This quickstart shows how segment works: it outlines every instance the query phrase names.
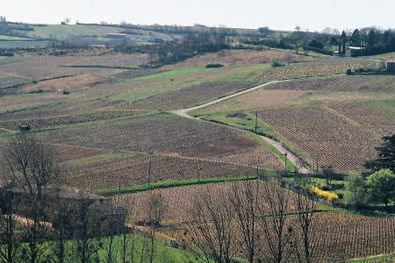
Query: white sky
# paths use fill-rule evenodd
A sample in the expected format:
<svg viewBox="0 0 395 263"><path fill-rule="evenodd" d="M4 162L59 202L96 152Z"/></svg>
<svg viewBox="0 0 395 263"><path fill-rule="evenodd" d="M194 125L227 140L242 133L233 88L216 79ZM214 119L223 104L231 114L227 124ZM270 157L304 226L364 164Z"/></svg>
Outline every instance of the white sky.
<svg viewBox="0 0 395 263"><path fill-rule="evenodd" d="M253 28L268 26L273 29L293 30L298 25L303 29L308 29L312 31L321 30L327 27L342 29L347 29L371 26L377 26L384 29L395 28L395 0L378 0L372 1L360 0L231 0L0 0L0 15L5 16L10 21L37 23L46 23L55 24L67 17L71 18L73 23L77 20L81 22L95 22L106 21L112 23L118 23L122 20L135 24L163 24L192 25L196 23L212 26L226 25L230 27Z"/></svg>

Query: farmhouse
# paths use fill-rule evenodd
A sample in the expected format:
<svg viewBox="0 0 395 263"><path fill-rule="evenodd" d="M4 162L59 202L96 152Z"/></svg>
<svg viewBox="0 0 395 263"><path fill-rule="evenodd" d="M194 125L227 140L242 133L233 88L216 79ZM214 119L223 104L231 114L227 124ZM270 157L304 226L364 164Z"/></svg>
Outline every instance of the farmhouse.
<svg viewBox="0 0 395 263"><path fill-rule="evenodd" d="M364 48L363 47L349 46L348 46L345 51L345 56L348 57L352 57L356 56L361 55L362 52Z"/></svg>
<svg viewBox="0 0 395 263"><path fill-rule="evenodd" d="M386 64L386 71L390 73L395 73L395 60L389 60L391 61L387 61Z"/></svg>

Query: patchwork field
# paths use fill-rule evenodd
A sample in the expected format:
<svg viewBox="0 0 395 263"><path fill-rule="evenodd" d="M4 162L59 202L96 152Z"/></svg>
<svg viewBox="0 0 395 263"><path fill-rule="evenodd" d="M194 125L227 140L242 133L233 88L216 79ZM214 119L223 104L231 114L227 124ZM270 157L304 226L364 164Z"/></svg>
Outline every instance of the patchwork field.
<svg viewBox="0 0 395 263"><path fill-rule="evenodd" d="M395 252L395 234L394 201L389 199L388 207L376 200L362 204L363 214L348 208L355 205L349 201L350 182L343 178L352 171L365 172L364 163L377 157L376 147L380 145L381 137L395 133L395 76L381 71L381 61L393 57L393 53L363 58L332 57L310 52L301 53L234 41L228 45L237 47L203 54L184 46L179 54L172 49L185 33L183 27L92 25L32 25L23 38L0 36L0 47L23 41L46 43L51 36L59 40L84 41L90 47L82 48L60 44L41 49L16 50L12 57L0 57L0 153L9 139L23 132L35 136L52 149L62 172L51 186L66 186L106 197L108 202L121 207L103 213L117 219L125 213L127 225L141 241L141 255L149 246L146 237L156 236L155 244L169 244L174 250L189 256L196 246L190 246L193 237L191 226L204 227L198 221L197 210L205 201L202 215L212 235L216 221L225 218L224 225L229 226L230 252L242 263L248 258L236 210L256 206L250 219L257 223L256 232L257 262L269 262L270 248L264 238L273 228L264 226L276 211L270 209L270 202L278 209L282 195L285 199L285 237L293 242L284 247L293 254L287 262L296 262L295 249L303 249L299 216L311 215L311 239L313 262L337 262ZM306 196L317 201L317 207L307 212L296 205L303 190L310 191ZM255 199L232 204L229 198L244 186ZM5 154L0 154L0 172L8 175L0 178L0 183L9 182L10 176ZM252 30L237 29L226 33L225 38L232 38L234 32L244 32L251 39L263 37ZM331 200L313 196L312 185L335 197ZM188 58L177 63L149 68L158 56L158 64L177 61L178 57ZM292 32L272 32L272 37L291 36ZM194 26L192 32L206 32L206 27ZM335 172L319 173L330 166ZM208 64L221 64L220 67L207 67ZM166 40L176 40L167 47ZM367 184L362 192L369 193ZM217 219L209 217L221 213ZM213 36L222 31L215 29ZM353 75L345 74L350 68Z"/></svg>

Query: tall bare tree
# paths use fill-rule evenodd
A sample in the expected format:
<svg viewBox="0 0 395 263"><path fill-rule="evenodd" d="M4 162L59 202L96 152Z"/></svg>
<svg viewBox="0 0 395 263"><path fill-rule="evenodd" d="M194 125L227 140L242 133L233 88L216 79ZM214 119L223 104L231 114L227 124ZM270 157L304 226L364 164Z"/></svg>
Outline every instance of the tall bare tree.
<svg viewBox="0 0 395 263"><path fill-rule="evenodd" d="M77 250L80 262L83 263L89 262L91 258L97 251L97 247L96 240L93 238L97 232L101 229L95 229L95 224L97 224L97 220L98 215L95 214L96 211L92 210L95 200L87 198L79 198L78 205L77 209L75 210L74 227L74 234L78 236L77 246Z"/></svg>
<svg viewBox="0 0 395 263"><path fill-rule="evenodd" d="M152 193L149 198L147 202L147 209L148 223L150 227L150 263L152 263L154 258L155 244L155 239L157 228L159 227L164 215L166 209L166 205L162 196L160 193Z"/></svg>
<svg viewBox="0 0 395 263"><path fill-rule="evenodd" d="M66 207L62 207L57 211L55 211L52 226L54 230L53 230L55 241L52 248L53 252L54 260L57 262L61 263L65 262L66 258L66 244L68 239L70 239L73 233L72 225L70 224L74 215L74 211L70 208Z"/></svg>
<svg viewBox="0 0 395 263"><path fill-rule="evenodd" d="M297 195L294 200L294 205L297 212L297 222L295 225L296 228L300 228L295 233L300 233L299 235L295 234L295 237L293 242L293 246L295 250L297 258L299 263L305 262L308 263L312 262L313 253L315 246L314 247L316 236L315 225L313 220L313 216L316 209L317 209L317 205L316 201L308 197L308 190L305 189ZM300 245L299 243L303 243Z"/></svg>
<svg viewBox="0 0 395 263"><path fill-rule="evenodd" d="M200 251L195 254L202 260L207 263L213 260L218 263L230 263L235 253L233 246L235 241L235 236L232 230L232 220L234 216L233 210L229 202L226 198L219 198L207 189L202 191L194 201L194 208L191 212L192 221L188 222L187 227L191 241Z"/></svg>
<svg viewBox="0 0 395 263"><path fill-rule="evenodd" d="M288 215L290 211L290 196L287 190L268 182L263 182L263 187L262 191L263 203L261 207L260 225L262 226L263 232L263 236L269 248L269 253L272 261L277 263L288 262L289 259L292 253L291 245L293 232L293 228L290 222Z"/></svg>
<svg viewBox="0 0 395 263"><path fill-rule="evenodd" d="M229 194L229 200L235 213L236 222L240 231L243 247L248 253L248 261L252 263L254 260L256 253L257 245L257 241L259 234L257 229L258 221L257 217L259 212L259 202L258 198L259 190L259 181L250 181L248 182L240 183L236 183L232 185L232 190Z"/></svg>
<svg viewBox="0 0 395 263"><path fill-rule="evenodd" d="M0 248L0 262L5 262L10 263L15 262L15 258L16 252L20 244L16 229L17 221L15 217L16 210L16 205L12 197L12 193L8 191L9 186L6 186L0 190L0 233L1 237L0 241L2 245Z"/></svg>
<svg viewBox="0 0 395 263"><path fill-rule="evenodd" d="M44 236L44 231L47 227L42 223L46 221L45 208L45 189L59 174L59 168L56 156L50 148L34 136L22 133L9 140L4 153L5 158L14 183L24 191L25 199L23 206L28 209L27 216L32 220L27 220L27 238L28 242L27 251L30 257L30 261L33 263L39 260L40 252L42 244L40 241Z"/></svg>

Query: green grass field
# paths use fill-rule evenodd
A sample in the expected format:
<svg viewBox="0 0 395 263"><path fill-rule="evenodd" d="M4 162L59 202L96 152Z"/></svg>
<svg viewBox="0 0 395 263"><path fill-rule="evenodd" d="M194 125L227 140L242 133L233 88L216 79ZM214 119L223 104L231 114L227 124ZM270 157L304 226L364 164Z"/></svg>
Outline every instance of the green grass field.
<svg viewBox="0 0 395 263"><path fill-rule="evenodd" d="M101 34L96 31L85 25L47 25L43 26L33 26L34 31L28 32L29 37L35 38L52 39L50 38L61 40L65 40L71 37L86 36L100 36Z"/></svg>

